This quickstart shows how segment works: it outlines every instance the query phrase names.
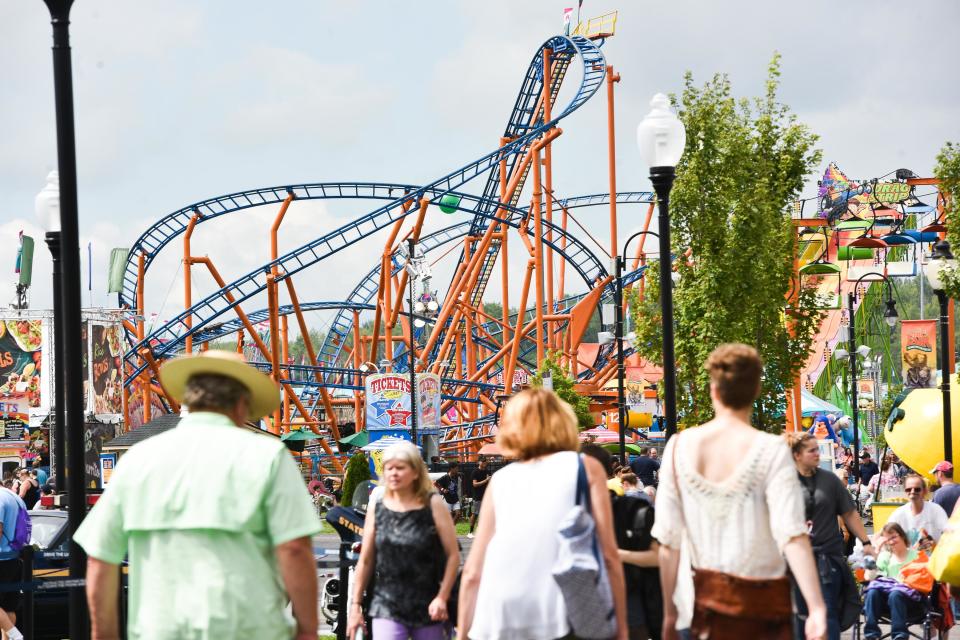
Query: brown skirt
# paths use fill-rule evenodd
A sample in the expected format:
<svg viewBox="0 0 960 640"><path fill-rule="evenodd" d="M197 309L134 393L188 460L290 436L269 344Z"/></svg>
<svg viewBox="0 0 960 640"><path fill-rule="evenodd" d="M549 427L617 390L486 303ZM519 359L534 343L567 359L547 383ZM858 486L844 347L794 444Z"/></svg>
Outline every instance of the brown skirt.
<svg viewBox="0 0 960 640"><path fill-rule="evenodd" d="M770 640L792 640L792 610L789 579L785 577L773 579L761 579L747 578L705 569L695 569L694 574L694 589L695 593L694 612L691 626L692 636L695 640L740 640L747 638Z"/></svg>

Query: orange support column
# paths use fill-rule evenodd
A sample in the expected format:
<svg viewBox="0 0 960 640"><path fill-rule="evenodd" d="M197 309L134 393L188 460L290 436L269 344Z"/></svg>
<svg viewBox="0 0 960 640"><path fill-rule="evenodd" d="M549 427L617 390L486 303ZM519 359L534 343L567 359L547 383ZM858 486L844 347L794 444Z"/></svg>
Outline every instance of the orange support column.
<svg viewBox="0 0 960 640"><path fill-rule="evenodd" d="M615 259L618 255L617 207L616 202L617 191L616 182L615 121L614 110L614 90L613 85L620 80L619 74L615 74L612 66L608 65L606 69L608 132L608 164L610 199L610 222L611 244L611 257Z"/></svg>
<svg viewBox="0 0 960 640"><path fill-rule="evenodd" d="M183 258L184 282L184 309L188 312L184 319L184 323L189 331L192 327L192 314L189 312L192 307L191 249L192 234L196 224L200 218L199 213L194 213L186 228L184 235L183 244L184 257ZM189 332L185 339L185 354L191 354L193 350L192 347L193 339Z"/></svg>
<svg viewBox="0 0 960 640"><path fill-rule="evenodd" d="M145 340L145 311L144 307L145 285L145 254L141 251L138 256L138 274L136 294L137 302L137 335L139 343ZM143 378L141 393L141 400L143 408L143 425L150 421L152 417L151 394L149 380L149 376L144 375Z"/></svg>
<svg viewBox="0 0 960 640"><path fill-rule="evenodd" d="M271 376L278 385L280 384L279 353L279 333L277 307L277 291L275 278L272 274L267 276L268 309L269 313L270 331L270 349L269 353L271 358L272 372ZM281 433L281 411L279 408L273 412L273 426L272 431L275 433ZM283 432L287 432L288 426L283 426Z"/></svg>
<svg viewBox="0 0 960 640"><path fill-rule="evenodd" d="M281 332L281 353L282 361L281 368L287 372L287 378L289 378L289 359L290 361L289 351L288 316L284 315L280 317L281 324L280 328ZM290 403L288 395L284 394L282 407L284 424L290 425Z"/></svg>
<svg viewBox="0 0 960 640"><path fill-rule="evenodd" d="M292 278L288 277L285 281L288 290L288 294L295 313L310 363L315 367L319 365L306 322L302 312ZM334 411L331 399L325 387L321 384L318 389L330 429L334 437L339 441L340 435L337 418ZM315 379L318 383L322 383L322 377L319 372L315 372ZM319 432L314 427L314 432Z"/></svg>
<svg viewBox="0 0 960 640"><path fill-rule="evenodd" d="M545 358L544 311L543 307L544 303L543 245L542 238L543 233L541 211L541 167L539 150L534 150L534 186L532 208L534 219L534 240L533 244L535 265L536 339L538 367Z"/></svg>

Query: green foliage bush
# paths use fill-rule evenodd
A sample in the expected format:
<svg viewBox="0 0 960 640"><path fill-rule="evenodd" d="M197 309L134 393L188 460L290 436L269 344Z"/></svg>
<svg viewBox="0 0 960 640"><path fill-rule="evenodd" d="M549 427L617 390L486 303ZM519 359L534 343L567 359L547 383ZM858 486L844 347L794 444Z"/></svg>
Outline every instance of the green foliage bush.
<svg viewBox="0 0 960 640"><path fill-rule="evenodd" d="M595 420L589 409L590 402L588 398L577 392L574 388L575 382L560 365L558 354L553 352L548 352L537 373L532 379L532 385L536 387L543 387L543 375L547 370L551 374L554 392L563 400L572 406L577 417L579 430L592 429L595 425Z"/></svg>
<svg viewBox="0 0 960 640"><path fill-rule="evenodd" d="M341 504L344 506L351 506L354 492L357 486L371 478L368 460L364 452L360 451L355 454L349 459L345 474L342 490Z"/></svg>

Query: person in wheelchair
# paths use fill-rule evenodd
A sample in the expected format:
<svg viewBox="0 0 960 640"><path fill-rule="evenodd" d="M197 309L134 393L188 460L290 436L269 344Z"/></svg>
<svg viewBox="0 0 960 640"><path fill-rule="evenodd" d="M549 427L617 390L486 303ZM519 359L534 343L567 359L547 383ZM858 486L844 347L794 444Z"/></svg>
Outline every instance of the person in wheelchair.
<svg viewBox="0 0 960 640"><path fill-rule="evenodd" d="M878 539L880 552L876 561L878 577L891 579L870 584L864 594L864 606L865 624L863 637L867 640L881 639L881 630L879 625L881 618L890 618L892 640L904 640L909 638L908 625L925 615L924 596L904 583L903 568L918 558L919 554L917 548L909 546L907 534L899 524L887 523L882 529Z"/></svg>

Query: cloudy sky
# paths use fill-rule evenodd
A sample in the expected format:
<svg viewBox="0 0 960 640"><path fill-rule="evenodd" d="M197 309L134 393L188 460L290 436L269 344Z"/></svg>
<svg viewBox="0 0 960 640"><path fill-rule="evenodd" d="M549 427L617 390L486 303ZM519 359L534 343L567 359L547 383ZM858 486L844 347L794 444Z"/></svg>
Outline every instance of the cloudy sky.
<svg viewBox="0 0 960 640"><path fill-rule="evenodd" d="M94 292L83 300L106 305L106 257L112 246L129 246L152 221L192 202L233 191L299 182L344 180L428 182L495 148L527 65L539 44L560 30L562 10L571 0L511 0L319 1L75 0L72 29L82 244L94 240ZM635 129L653 93L678 91L687 69L701 82L717 71L729 73L738 96L759 95L773 50L783 54L782 98L820 137L825 161L834 160L852 177L876 177L902 166L927 175L944 140L960 140L959 4L954 0L914 2L806 0L794 3L689 1L609 3L585 0L583 18L619 8L618 34L602 50L623 78L616 91L619 189L650 189L635 143ZM0 2L0 284L10 278L18 230L42 237L33 215L34 199L56 161L49 19L42 0ZM605 103L600 95L563 124L564 133L554 147L556 191L559 197L606 190ZM211 255L229 281L267 260L266 232L275 210L259 210L202 226L195 238L195 253ZM315 299L343 298L383 245L376 239L314 271L299 284ZM361 204L301 203L292 207L280 239L289 250L371 208ZM148 282L149 310L170 316L180 300L177 241L155 265ZM49 258L44 246L37 249L34 307L49 305ZM607 212L598 208L580 217L595 234L605 237ZM622 210L621 229L630 229L640 211ZM0 304L12 297L12 286L0 289ZM209 292L209 280L198 274L197 287Z"/></svg>

